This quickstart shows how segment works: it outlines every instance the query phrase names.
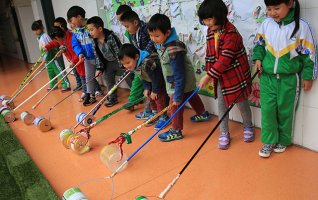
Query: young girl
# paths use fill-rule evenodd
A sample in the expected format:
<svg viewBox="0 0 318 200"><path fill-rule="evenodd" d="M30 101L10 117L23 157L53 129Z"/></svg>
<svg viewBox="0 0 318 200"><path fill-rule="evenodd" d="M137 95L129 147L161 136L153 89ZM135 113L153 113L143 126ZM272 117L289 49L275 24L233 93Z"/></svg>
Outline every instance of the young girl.
<svg viewBox="0 0 318 200"><path fill-rule="evenodd" d="M200 6L198 12L200 23L208 26L207 37L206 64L206 69L207 73L200 81L199 85L201 89L209 83L213 81L214 85L214 91L215 97L218 97L219 120L224 115L228 108L245 88L251 79L250 71L246 52L241 36L233 24L230 23L227 18L228 11L226 6L222 0L205 0ZM251 87L249 86L244 92L243 94L236 104L240 110L243 121L243 127L244 136L243 138L245 142L252 142L254 139L252 124L251 110L249 106L247 98L251 92ZM219 137L218 147L223 150L228 148L230 143L230 136L228 124L229 115L227 115L220 125L221 133Z"/></svg>
<svg viewBox="0 0 318 200"><path fill-rule="evenodd" d="M42 54L45 48L45 44L46 45L52 41L48 35L43 31L44 29L41 19L37 21L33 22L31 28L33 31L38 37L37 39L39 43L39 47ZM50 79L52 79L57 75L64 70L64 68L56 58L51 64L47 66L47 68L48 74ZM56 48L47 52L46 56L44 56L44 61L43 59L44 64L52 60L56 54L57 53L57 49ZM70 90L70 84L68 79L66 76L61 83L62 85L62 92L65 92ZM46 90L49 91L53 89L57 89L58 88L53 88L57 82L57 80L55 80L50 83L50 87ZM62 79L65 74L64 72L63 74L57 78Z"/></svg>
<svg viewBox="0 0 318 200"><path fill-rule="evenodd" d="M301 79L303 79L302 86L305 92L310 89L312 85L312 80L316 78L317 74L317 59L316 44L312 27L303 19L299 17L300 13L300 8L298 0L265 0L269 17L265 19L258 30L254 43L254 50L253 60L256 61L255 66L255 70L263 70L260 77L260 86L261 84L260 96L262 104L262 120L261 141L265 144L258 154L263 157L269 157L272 150L277 153L284 152L287 146L292 144L293 129L296 110L300 91ZM302 77L299 76L302 70ZM295 8L292 7L295 2Z"/></svg>
<svg viewBox="0 0 318 200"><path fill-rule="evenodd" d="M47 51L57 47L60 46L60 50L57 55L60 56L62 52L70 63L69 69L70 68L72 68L79 60L72 48L72 44L71 42L73 34L72 31L68 30L66 24L66 22L64 18L57 18L53 24L57 26L52 27L49 33L49 37L50 36L52 40L50 43L46 45L44 51ZM82 62L76 67L75 71L77 72L81 82L80 87L86 83L85 76L85 70L84 63ZM83 92L79 100L81 102L85 100L87 96L87 89L85 85L82 89ZM95 79L97 85L100 89L96 91L101 91L101 89L98 83ZM77 89L76 87L75 90Z"/></svg>

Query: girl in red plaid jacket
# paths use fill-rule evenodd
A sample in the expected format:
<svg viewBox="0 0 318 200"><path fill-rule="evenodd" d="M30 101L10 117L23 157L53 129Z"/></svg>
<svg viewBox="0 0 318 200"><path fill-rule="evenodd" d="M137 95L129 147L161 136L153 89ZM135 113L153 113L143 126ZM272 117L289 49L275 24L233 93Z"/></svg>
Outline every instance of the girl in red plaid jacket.
<svg viewBox="0 0 318 200"><path fill-rule="evenodd" d="M228 21L227 17L228 11L226 6L222 0L205 0L200 6L198 12L200 23L209 27L207 33L206 70L207 73L200 81L199 87L202 88L213 81L214 85L214 90L215 98L218 98L219 119L221 119L229 107L247 85L251 78L250 70L246 53L241 36L233 24ZM252 122L251 110L249 106L247 98L251 92L251 86L249 86L238 101L237 105L242 115L243 122L244 142L252 142L254 138ZM218 147L221 149L228 149L230 142L230 137L228 123L229 116L227 115L220 125L221 132L219 139Z"/></svg>

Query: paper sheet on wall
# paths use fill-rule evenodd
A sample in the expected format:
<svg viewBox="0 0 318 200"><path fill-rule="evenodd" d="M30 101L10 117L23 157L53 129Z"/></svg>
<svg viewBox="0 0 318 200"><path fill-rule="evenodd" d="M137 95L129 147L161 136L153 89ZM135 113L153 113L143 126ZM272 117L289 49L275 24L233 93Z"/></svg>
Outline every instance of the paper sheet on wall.
<svg viewBox="0 0 318 200"><path fill-rule="evenodd" d="M233 2L233 6L236 14L236 18L239 20L243 20L243 21L249 18L251 18L252 15L253 17L253 9L252 4L253 6L253 0L234 0Z"/></svg>
<svg viewBox="0 0 318 200"><path fill-rule="evenodd" d="M199 2L193 1L188 1L190 2L185 2L181 3L182 15L182 19L187 20L199 20L198 16L197 15L197 11L196 13L197 9L196 7L198 3Z"/></svg>
<svg viewBox="0 0 318 200"><path fill-rule="evenodd" d="M172 3L171 5L170 3L170 7L171 19L172 21L176 20L180 20L182 19L181 16L181 7L180 3Z"/></svg>

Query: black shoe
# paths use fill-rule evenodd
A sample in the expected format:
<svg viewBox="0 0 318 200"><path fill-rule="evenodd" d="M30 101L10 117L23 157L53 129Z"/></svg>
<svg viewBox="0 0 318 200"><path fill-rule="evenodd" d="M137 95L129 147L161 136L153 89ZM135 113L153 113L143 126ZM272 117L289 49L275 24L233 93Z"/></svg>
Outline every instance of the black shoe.
<svg viewBox="0 0 318 200"><path fill-rule="evenodd" d="M87 96L87 97L84 102L83 105L85 106L89 106L96 102L97 102L97 101L94 95L90 94L88 95Z"/></svg>
<svg viewBox="0 0 318 200"><path fill-rule="evenodd" d="M111 107L119 102L118 101L117 99L109 99L104 105L108 107Z"/></svg>
<svg viewBox="0 0 318 200"><path fill-rule="evenodd" d="M74 91L78 90L78 89L82 86L77 86L77 87L72 90Z"/></svg>

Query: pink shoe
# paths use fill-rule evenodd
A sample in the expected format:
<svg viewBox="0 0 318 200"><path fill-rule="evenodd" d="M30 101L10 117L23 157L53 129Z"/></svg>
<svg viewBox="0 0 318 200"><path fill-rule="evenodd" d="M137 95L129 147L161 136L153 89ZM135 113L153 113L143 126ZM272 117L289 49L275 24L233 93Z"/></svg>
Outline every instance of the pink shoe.
<svg viewBox="0 0 318 200"><path fill-rule="evenodd" d="M60 91L63 93L71 90L71 88L64 88Z"/></svg>

